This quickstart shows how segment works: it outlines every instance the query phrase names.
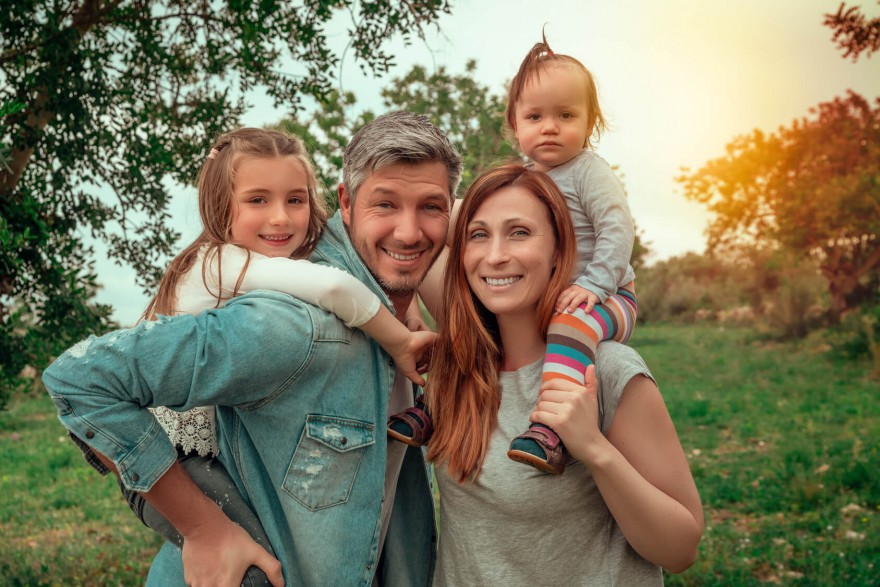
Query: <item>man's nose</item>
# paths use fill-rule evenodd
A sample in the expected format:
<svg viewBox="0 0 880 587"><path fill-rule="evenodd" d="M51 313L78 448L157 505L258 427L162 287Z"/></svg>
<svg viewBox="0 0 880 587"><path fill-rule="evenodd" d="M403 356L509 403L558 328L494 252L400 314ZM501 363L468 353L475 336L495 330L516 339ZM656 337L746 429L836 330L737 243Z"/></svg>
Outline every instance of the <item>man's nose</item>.
<svg viewBox="0 0 880 587"><path fill-rule="evenodd" d="M422 234L422 229L419 220L418 210L403 210L398 217L394 233L395 239L406 244L413 244L421 240Z"/></svg>

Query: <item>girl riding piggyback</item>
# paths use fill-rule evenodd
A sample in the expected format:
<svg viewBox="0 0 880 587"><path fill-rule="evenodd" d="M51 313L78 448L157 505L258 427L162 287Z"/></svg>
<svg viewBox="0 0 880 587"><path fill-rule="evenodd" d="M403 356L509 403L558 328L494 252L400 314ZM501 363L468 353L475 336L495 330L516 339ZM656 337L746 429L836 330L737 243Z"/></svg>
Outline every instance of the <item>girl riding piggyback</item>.
<svg viewBox="0 0 880 587"><path fill-rule="evenodd" d="M584 374L588 366L594 363L597 344L603 340L627 341L634 330L637 312L634 284L635 273L629 264L634 240L634 227L622 185L609 164L591 149L606 127L592 74L574 57L554 53L544 39L530 50L510 84L505 115L516 145L529 160L531 168L546 172L563 192L574 226L577 243L578 261L571 283L560 295L547 334L547 349L541 382L562 378L584 386ZM511 442L508 457L552 474L562 474L567 458L562 442L552 429L541 424L532 424L528 430ZM426 444L433 428L423 400L405 413L392 416L388 435L411 444ZM490 284L499 291L516 287L517 275Z"/></svg>

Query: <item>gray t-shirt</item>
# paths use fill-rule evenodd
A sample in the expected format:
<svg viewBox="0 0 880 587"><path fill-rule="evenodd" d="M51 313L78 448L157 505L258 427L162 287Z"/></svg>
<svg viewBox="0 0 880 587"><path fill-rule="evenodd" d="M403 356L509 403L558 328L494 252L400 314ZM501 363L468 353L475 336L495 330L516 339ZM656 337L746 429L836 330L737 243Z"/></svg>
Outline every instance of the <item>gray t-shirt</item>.
<svg viewBox="0 0 880 587"><path fill-rule="evenodd" d="M588 469L581 463L570 458L563 476L552 476L508 459L506 455L511 439L526 429L540 383L542 365L540 361L514 372L502 372L500 376L502 394L497 427L493 434L481 474L476 481L459 485L441 465L436 470L440 493L440 535L435 585L455 587L472 585L551 586L619 585L624 586L663 585L661 569L644 559L631 548L607 508ZM637 374L652 376L637 352L616 342L604 342L599 345L597 360L600 388L600 418L602 433L607 434L625 385Z"/></svg>
<svg viewBox="0 0 880 587"><path fill-rule="evenodd" d="M564 194L574 227L577 242L578 262L573 277L574 283L596 294L602 303L620 287L632 281L636 275L629 264L634 242L634 227L623 186L608 163L592 151L585 149L571 160L549 171L549 175Z"/></svg>

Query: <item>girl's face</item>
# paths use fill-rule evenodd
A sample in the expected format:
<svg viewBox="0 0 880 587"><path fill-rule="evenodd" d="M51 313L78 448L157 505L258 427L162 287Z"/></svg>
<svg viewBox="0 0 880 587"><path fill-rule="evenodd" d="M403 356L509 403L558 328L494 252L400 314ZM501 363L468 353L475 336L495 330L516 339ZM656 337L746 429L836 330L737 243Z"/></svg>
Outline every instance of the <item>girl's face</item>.
<svg viewBox="0 0 880 587"><path fill-rule="evenodd" d="M466 276L471 290L488 310L494 313L501 321L502 317L525 314L533 320L537 306L549 283L556 256L556 239L547 207L530 190L517 186L508 186L492 194L478 207L466 228L465 246L462 260Z"/></svg>
<svg viewBox="0 0 880 587"><path fill-rule="evenodd" d="M586 82L577 71L564 65L551 65L541 68L540 77L534 76L528 80L516 105L515 116L515 135L524 154L533 161L537 170L547 171L570 160L585 147L588 136L588 114Z"/></svg>
<svg viewBox="0 0 880 587"><path fill-rule="evenodd" d="M289 257L305 240L310 220L310 205L306 170L300 162L292 157L276 157L270 158L247 156L238 161L233 189L233 214L231 230L232 242L260 254L270 257Z"/></svg>

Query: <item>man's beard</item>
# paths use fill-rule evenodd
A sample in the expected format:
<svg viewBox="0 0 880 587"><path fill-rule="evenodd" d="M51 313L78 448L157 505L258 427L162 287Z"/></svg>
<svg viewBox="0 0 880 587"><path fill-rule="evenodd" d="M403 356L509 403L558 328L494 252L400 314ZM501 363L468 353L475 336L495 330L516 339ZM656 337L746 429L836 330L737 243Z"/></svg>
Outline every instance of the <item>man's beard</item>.
<svg viewBox="0 0 880 587"><path fill-rule="evenodd" d="M385 254L378 245L372 250L364 240L357 237L353 217L351 225L347 227L350 240L355 250L367 269L385 293L391 296L409 296L415 293L430 268L438 258L441 249L435 252L432 260L420 275L408 274L398 274L391 278L387 278L379 275L372 265L378 261L378 256ZM422 243L417 243L412 249L417 250L423 249Z"/></svg>

